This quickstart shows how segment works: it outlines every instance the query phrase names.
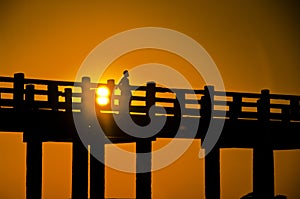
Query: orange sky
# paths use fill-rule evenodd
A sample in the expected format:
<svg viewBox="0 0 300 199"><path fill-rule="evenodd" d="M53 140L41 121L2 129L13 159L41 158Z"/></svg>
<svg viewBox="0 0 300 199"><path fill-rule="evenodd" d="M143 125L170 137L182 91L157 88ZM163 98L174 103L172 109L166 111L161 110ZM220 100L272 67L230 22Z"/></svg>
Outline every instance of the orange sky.
<svg viewBox="0 0 300 199"><path fill-rule="evenodd" d="M300 82L299 73L300 53L299 1L228 1L224 2L212 1L163 1L159 0L147 1L104 1L100 0L86 1L58 1L0 1L0 76L11 76L16 72L24 72L27 77L66 80L73 80L82 62L91 50L102 41L115 34L125 30L147 26L165 27L179 31L193 38L207 50L217 65L223 78L226 90L259 92L262 88L268 88L274 93L300 94ZM196 141L180 159L170 166L153 174L153 194L155 199L184 198L203 198L203 161L197 158L200 142ZM0 198L16 199L25 198L25 145L20 134L0 133ZM71 144L62 144L46 143L44 147L43 199L65 199L70 197L71 157ZM252 189L252 167L251 150L234 150L224 149L221 154L222 190L222 199L231 199L238 198ZM300 151L275 152L275 192L286 195L291 199L299 199L300 193L296 188L300 183ZM176 68L179 58L172 63L163 52L135 52L113 62L110 75L114 78L119 78L124 66L130 68L137 64L158 61ZM133 197L135 188L133 175L108 170L107 179L107 197ZM181 68L189 79L190 69ZM165 141L159 141L154 144L158 146ZM123 67L117 67L119 63Z"/></svg>

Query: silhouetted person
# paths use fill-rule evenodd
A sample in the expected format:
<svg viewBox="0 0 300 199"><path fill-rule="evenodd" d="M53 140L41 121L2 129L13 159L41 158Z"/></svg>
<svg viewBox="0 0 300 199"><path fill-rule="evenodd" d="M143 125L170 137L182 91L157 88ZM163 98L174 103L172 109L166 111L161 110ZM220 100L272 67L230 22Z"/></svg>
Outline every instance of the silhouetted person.
<svg viewBox="0 0 300 199"><path fill-rule="evenodd" d="M127 70L126 70L124 71L123 72L123 76L118 85L118 86L121 91L121 95L124 96L122 95L127 95L131 96L130 86L129 83L129 78L128 80L129 74Z"/></svg>
<svg viewBox="0 0 300 199"><path fill-rule="evenodd" d="M131 91L129 83L129 78L128 80L129 74L127 70L124 71L123 72L123 76L119 83L117 87L121 90L121 95L119 103L120 109L123 109L128 108L124 106L129 106L129 104L131 96Z"/></svg>

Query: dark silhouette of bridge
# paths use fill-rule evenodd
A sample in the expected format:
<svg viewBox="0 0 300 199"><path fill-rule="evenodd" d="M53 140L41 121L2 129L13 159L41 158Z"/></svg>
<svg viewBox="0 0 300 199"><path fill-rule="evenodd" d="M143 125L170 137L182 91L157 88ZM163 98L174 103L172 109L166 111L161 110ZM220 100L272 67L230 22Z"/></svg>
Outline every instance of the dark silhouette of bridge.
<svg viewBox="0 0 300 199"><path fill-rule="evenodd" d="M88 77L83 77L81 82L56 81L24 78L24 74L18 73L11 77L0 77L0 131L9 132L18 132L23 133L23 140L27 143L26 180L26 199L40 199L42 191L42 143L50 141L59 142L73 142L72 183L72 199L86 199L88 195L88 151L81 142L74 123L73 116L85 114L89 106L96 106L97 117L107 137L115 143L136 142L136 152L151 152L151 142L158 138L173 138L179 127L180 120L184 117L191 121L196 121L194 115L200 118L199 127L196 134L196 138L201 140L205 137L209 122L222 119L225 121L222 133L217 143L213 149L205 158L205 195L207 199L215 199L220 198L220 148L253 148L253 197L258 198L270 199L274 197L274 169L273 150L279 150L300 149L300 143L297 134L300 130L300 96L288 95L270 94L269 90L263 90L259 93L223 92L217 91L211 86L205 86L203 90L173 89L158 87L153 83L138 87L132 85L131 89L140 91L139 96L133 92L131 101L141 102L130 105L131 118L139 125L147 125L149 121L149 108L153 105L161 104L165 109L166 122L163 128L154 136L147 138L136 138L125 133L115 124L113 117L114 112L110 111L111 104L102 107L98 106L93 102L89 101L90 96L95 94L95 89L100 85L105 85L113 92L115 85L113 79L104 84L92 83ZM104 165L91 155L90 166L90 198L97 199L104 198ZM136 199L151 199L151 172L136 174ZM141 164L148 164L151 168L151 158L142 160L137 154L136 161L137 167ZM188 126L184 128L186 135L181 138L192 138ZM180 108L178 98L183 99L186 106ZM197 98L189 98L189 94L194 92ZM91 150L100 147L91 145ZM115 99L120 99L116 94Z"/></svg>

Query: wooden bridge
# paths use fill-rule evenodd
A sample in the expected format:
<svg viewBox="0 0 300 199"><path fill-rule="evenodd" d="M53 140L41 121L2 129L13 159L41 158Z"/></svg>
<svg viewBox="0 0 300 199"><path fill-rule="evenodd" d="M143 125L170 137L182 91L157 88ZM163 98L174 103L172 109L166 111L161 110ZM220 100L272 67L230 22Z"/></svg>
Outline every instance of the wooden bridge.
<svg viewBox="0 0 300 199"><path fill-rule="evenodd" d="M300 149L297 133L300 133L300 96L271 94L268 90L263 90L259 93L222 92L214 90L213 86L205 86L203 90L171 89L158 87L153 83L138 87L132 86L131 104L129 108L132 119L141 126L149 124L149 108L153 105L165 107L165 113L155 112L155 117L165 116L167 118L164 127L156 134L148 138L137 138L124 133L116 124L112 115L117 113L110 109L111 104L102 107L93 102L89 101L89 97L95 94L95 89L100 86L106 86L114 93L114 81L110 80L105 84L91 83L89 77L83 77L81 82L54 81L24 78L24 74L19 73L11 77L0 77L0 131L7 132L18 132L23 133L23 139L27 144L27 154L26 195L27 199L41 199L42 187L42 142L73 142L72 186L72 199L88 199L88 166L90 166L90 198L97 199L104 198L104 165L91 155L90 165L88 165L88 151L81 142L75 126L73 116L85 114L85 110L90 106L96 107L98 120L108 138L114 143L127 142L136 142L136 152L151 152L151 142L157 138L173 138L179 127L180 119L185 118L191 122L200 120L195 138L203 140L205 136L210 122L214 120L225 120L221 136L213 149L205 158L205 194L207 199L215 199L220 198L220 148L253 148L253 190L255 198L271 199L274 195L274 171L273 150ZM136 199L151 199L151 172L136 173ZM112 107L120 111L121 96L116 94ZM141 164L148 164L151 168L151 157L142 163L138 154L136 160L137 167ZM192 138L188 125L184 130L183 138ZM185 107L179 107L179 98L184 100ZM99 148L99 146L91 146L91 150ZM195 93L195 97L191 97L191 93Z"/></svg>

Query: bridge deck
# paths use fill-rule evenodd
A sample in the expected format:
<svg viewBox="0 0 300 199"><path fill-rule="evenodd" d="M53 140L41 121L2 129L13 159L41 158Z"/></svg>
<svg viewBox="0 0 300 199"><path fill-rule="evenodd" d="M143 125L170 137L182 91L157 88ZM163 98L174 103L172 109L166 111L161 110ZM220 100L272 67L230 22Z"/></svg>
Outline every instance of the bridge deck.
<svg viewBox="0 0 300 199"><path fill-rule="evenodd" d="M17 132L24 133L24 141L27 141L34 137L44 142L72 142L78 137L72 113L41 111L31 115L30 117L19 114L12 110L0 109L0 119L1 123L0 127L0 131L11 132ZM239 119L234 121L235 120L226 119L221 136L219 140L219 148L254 148L255 139L259 139L262 133L262 128L260 122L256 120ZM270 130L272 137L273 150L300 149L300 141L297 139L300 132L300 122L291 122L287 124L283 124L282 121L270 121ZM179 124L180 118L169 117L168 122L161 131L156 134L155 138L172 138L176 136L179 138L194 138L194 137L190 135L190 130L188 126L182 129L182 134L176 135L178 126L173 124ZM135 138L130 136L125 133L116 125L110 125L106 133L108 138L115 142L136 142ZM200 120L199 128L195 138L202 139L204 138L207 124L202 124ZM111 119L107 121L113 122L112 118L112 114L105 114L103 117ZM135 121L141 120L144 121L144 118L140 116L135 116ZM192 118L187 118L187 120L198 122L198 119ZM39 136L32 135L37 132ZM184 134L187 136L180 136Z"/></svg>

